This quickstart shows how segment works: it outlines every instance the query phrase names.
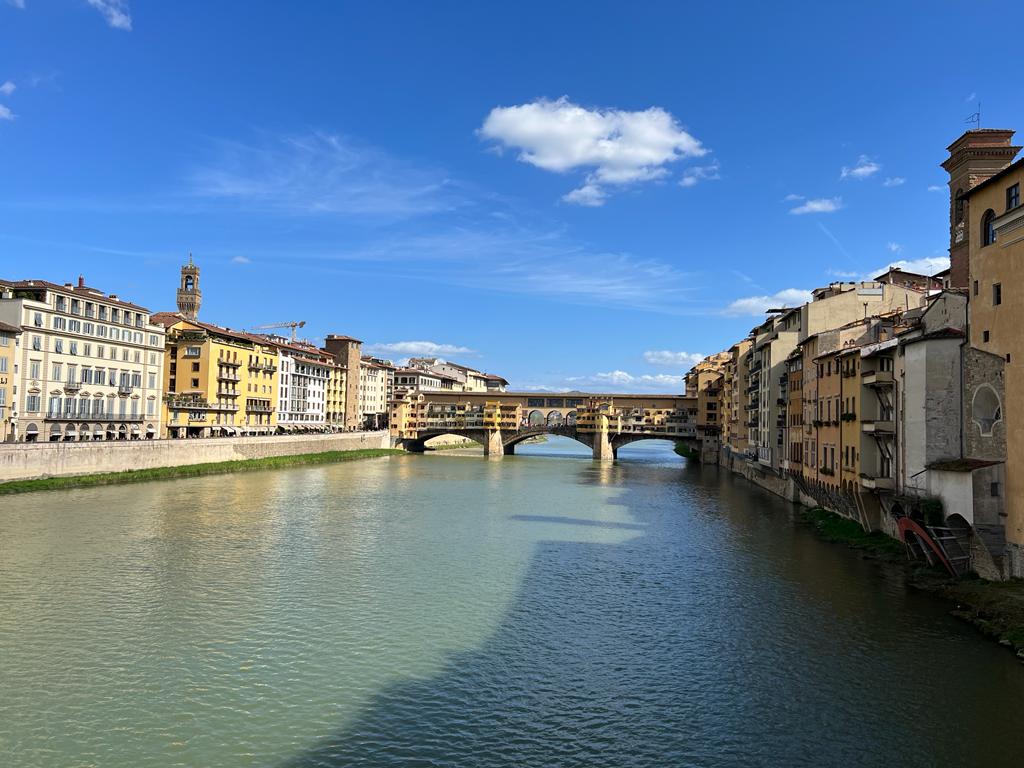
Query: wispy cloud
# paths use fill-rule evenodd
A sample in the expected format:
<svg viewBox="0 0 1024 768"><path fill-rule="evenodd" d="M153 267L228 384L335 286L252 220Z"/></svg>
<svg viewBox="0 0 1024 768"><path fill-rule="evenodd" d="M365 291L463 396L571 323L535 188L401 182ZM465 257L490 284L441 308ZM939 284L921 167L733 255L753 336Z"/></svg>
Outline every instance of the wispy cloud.
<svg viewBox="0 0 1024 768"><path fill-rule="evenodd" d="M562 232L521 229L480 229L462 228L422 236L390 236L357 249L305 255L292 253L276 259L323 264L327 261L346 266L371 265L375 275L386 262L389 275L395 278L506 293L530 295L562 303L635 310L675 315L697 314L711 309L711 301L701 298L701 286L692 275L660 260L636 257L630 254L593 250L566 237Z"/></svg>
<svg viewBox="0 0 1024 768"><path fill-rule="evenodd" d="M688 352L683 351L653 350L653 351L644 351L643 356L646 362L653 365L688 369L705 358L705 354Z"/></svg>
<svg viewBox="0 0 1024 768"><path fill-rule="evenodd" d="M872 160L868 155L860 155L855 165L851 166L844 166L841 170L840 178L843 179L851 178L857 180L862 180L868 178L881 170L881 165Z"/></svg>
<svg viewBox="0 0 1024 768"><path fill-rule="evenodd" d="M787 195L782 199L786 202L795 202L805 200L805 196L797 194L792 193Z"/></svg>
<svg viewBox="0 0 1024 768"><path fill-rule="evenodd" d="M364 146L339 135L317 132L300 136L270 137L257 144L219 142L214 157L193 170L189 177L189 191L193 196L233 203L244 209L292 214L371 216L401 218L453 210L466 203L455 191L455 184L441 171L416 168L372 147Z"/></svg>
<svg viewBox="0 0 1024 768"><path fill-rule="evenodd" d="M251 259L243 255L236 255L231 259L231 263L235 264L244 265L251 263Z"/></svg>
<svg viewBox="0 0 1024 768"><path fill-rule="evenodd" d="M971 102L975 100L976 98L976 92L972 92L967 96L965 98L965 102Z"/></svg>
<svg viewBox="0 0 1024 768"><path fill-rule="evenodd" d="M16 8L21 9L25 9L25 0L7 0L8 4Z"/></svg>
<svg viewBox="0 0 1024 768"><path fill-rule="evenodd" d="M729 316L755 316L764 314L769 309L798 306L811 300L812 295L810 290L792 288L788 288L771 295L752 296L735 300L726 307L722 314Z"/></svg>
<svg viewBox="0 0 1024 768"><path fill-rule="evenodd" d="M716 161L711 164L704 166L698 166L684 170L682 177L679 182L680 186L686 188L696 186L699 182L704 181L718 180L721 178L720 173L720 164Z"/></svg>
<svg viewBox="0 0 1024 768"><path fill-rule="evenodd" d="M15 91L17 86L14 82L8 80L0 84L0 95L6 96L10 96Z"/></svg>
<svg viewBox="0 0 1024 768"><path fill-rule="evenodd" d="M8 107L4 105L0 105L0 120L13 121L16 116Z"/></svg>
<svg viewBox="0 0 1024 768"><path fill-rule="evenodd" d="M926 188L930 192L943 192L947 191L947 187L940 185L931 185Z"/></svg>
<svg viewBox="0 0 1024 768"><path fill-rule="evenodd" d="M97 10L104 18L109 26L113 28L125 31L131 31L132 27L132 20L130 14L127 0L86 0L90 6Z"/></svg>
<svg viewBox="0 0 1024 768"><path fill-rule="evenodd" d="M808 199L800 205L790 209L790 214L799 215L819 213L831 213L839 210L842 206L842 201L841 197L834 197L832 198L826 198Z"/></svg>
<svg viewBox="0 0 1024 768"><path fill-rule="evenodd" d="M608 372L599 372L591 375L566 377L565 381L571 384L573 389L595 389L599 391L607 391L611 389L620 392L624 390L639 392L675 392L681 390L684 380L683 375L657 374L647 374L635 375L625 371L616 369Z"/></svg>
<svg viewBox="0 0 1024 768"><path fill-rule="evenodd" d="M907 180L903 177L887 177L883 182L883 186L888 187L895 187L903 185Z"/></svg>
<svg viewBox="0 0 1024 768"><path fill-rule="evenodd" d="M365 350L386 355L397 355L431 357L450 356L455 355L472 356L478 355L475 351L464 346L430 341L401 341L388 343L375 343L366 345Z"/></svg>
<svg viewBox="0 0 1024 768"><path fill-rule="evenodd" d="M486 117L478 133L482 138L495 141L499 150L505 148L517 151L519 160L544 170L560 173L583 170L587 172L583 185L562 197L567 202L594 207L602 205L607 198L607 187L635 184L661 178L668 174L667 165L682 159L704 156L708 151L701 142L686 131L672 114L659 107L638 111L581 107L564 96L556 100L541 99L515 106L494 108Z"/></svg>
<svg viewBox="0 0 1024 768"><path fill-rule="evenodd" d="M903 249L902 245L898 243L889 241L886 246L889 251L896 254L902 253Z"/></svg>
<svg viewBox="0 0 1024 768"><path fill-rule="evenodd" d="M871 279L887 271L891 268L896 268L908 272L926 275L931 275L949 268L950 264L948 256L936 256L905 260L899 260L891 262L885 266L874 270L866 274L863 279Z"/></svg>

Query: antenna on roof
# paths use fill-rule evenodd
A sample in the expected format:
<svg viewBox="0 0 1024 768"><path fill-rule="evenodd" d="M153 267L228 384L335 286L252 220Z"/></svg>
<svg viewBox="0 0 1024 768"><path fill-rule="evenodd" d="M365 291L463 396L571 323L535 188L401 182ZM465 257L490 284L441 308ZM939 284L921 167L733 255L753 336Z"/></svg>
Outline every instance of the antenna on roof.
<svg viewBox="0 0 1024 768"><path fill-rule="evenodd" d="M980 129L981 119L981 104L979 100L977 107L977 111L969 116L965 119L965 123L975 123L975 130Z"/></svg>

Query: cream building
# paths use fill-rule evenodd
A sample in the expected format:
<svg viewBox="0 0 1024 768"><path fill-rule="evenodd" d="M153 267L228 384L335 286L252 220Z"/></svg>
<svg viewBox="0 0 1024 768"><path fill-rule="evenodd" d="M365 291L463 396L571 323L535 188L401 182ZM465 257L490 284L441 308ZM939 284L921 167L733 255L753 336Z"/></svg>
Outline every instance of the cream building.
<svg viewBox="0 0 1024 768"><path fill-rule="evenodd" d="M7 427L17 441L73 441L151 439L160 437L165 329L151 321L149 310L87 286L81 276L76 284L59 285L40 280L0 281L0 322L24 329L15 360L17 371L17 400L11 403L12 411L17 408L17 416Z"/></svg>
<svg viewBox="0 0 1024 768"><path fill-rule="evenodd" d="M18 367L17 362L18 347L21 333L21 327L0 322L0 442L5 442L12 439L12 429L17 423L17 411L15 407L16 384Z"/></svg>
<svg viewBox="0 0 1024 768"><path fill-rule="evenodd" d="M315 347L297 342L285 343L280 340L269 340L277 346L279 374L279 402L277 412L277 423L280 431L289 432L325 431L328 427L327 416L327 390L334 365L328 355Z"/></svg>
<svg viewBox="0 0 1024 768"><path fill-rule="evenodd" d="M389 361L376 358L363 357L359 369L359 401L363 427L375 430L388 428L390 407L394 392L394 376L396 369Z"/></svg>

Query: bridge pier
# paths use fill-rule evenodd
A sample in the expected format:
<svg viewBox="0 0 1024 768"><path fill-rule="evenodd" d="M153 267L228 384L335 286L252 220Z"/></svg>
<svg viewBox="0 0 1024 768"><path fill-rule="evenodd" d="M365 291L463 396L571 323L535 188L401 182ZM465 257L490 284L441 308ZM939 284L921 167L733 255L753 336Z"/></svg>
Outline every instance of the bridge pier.
<svg viewBox="0 0 1024 768"><path fill-rule="evenodd" d="M508 444L503 446L503 452L506 456L515 454L515 444Z"/></svg>
<svg viewBox="0 0 1024 768"><path fill-rule="evenodd" d="M611 443L607 430L602 429L594 434L593 445L593 459L602 462L609 462L614 461L616 452Z"/></svg>
<svg viewBox="0 0 1024 768"><path fill-rule="evenodd" d="M500 430L486 430L486 436L483 445L485 457L502 457L505 453L505 447L503 444Z"/></svg>

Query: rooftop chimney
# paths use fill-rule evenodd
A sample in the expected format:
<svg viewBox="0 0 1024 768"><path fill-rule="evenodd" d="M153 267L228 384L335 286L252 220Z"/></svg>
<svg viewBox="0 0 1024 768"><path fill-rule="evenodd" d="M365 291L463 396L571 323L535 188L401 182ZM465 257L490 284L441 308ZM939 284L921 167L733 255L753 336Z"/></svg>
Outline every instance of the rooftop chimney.
<svg viewBox="0 0 1024 768"><path fill-rule="evenodd" d="M84 276L80 274L78 278L78 288L85 288Z"/></svg>

